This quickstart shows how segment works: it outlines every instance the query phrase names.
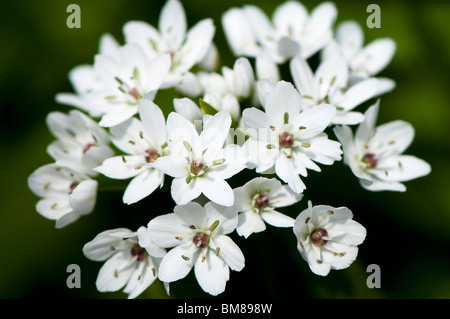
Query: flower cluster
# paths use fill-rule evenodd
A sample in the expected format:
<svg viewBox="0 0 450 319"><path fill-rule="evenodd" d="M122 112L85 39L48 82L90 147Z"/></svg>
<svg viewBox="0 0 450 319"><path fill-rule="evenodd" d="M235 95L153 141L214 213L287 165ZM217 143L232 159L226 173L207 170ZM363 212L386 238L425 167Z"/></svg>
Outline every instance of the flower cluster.
<svg viewBox="0 0 450 319"><path fill-rule="evenodd" d="M56 228L62 228L94 210L100 176L127 181L122 201L129 205L145 200L155 201L165 181L170 181L173 212L152 216L136 231L125 228L105 230L84 246L83 252L88 259L105 262L100 271L96 285L99 291L116 291L123 288L130 298L135 298L157 279L163 281L169 294L169 284L185 277L193 268L198 283L205 292L214 295L224 292L232 270L241 271L245 266L244 254L230 236L235 232L245 238L264 231L267 225L293 229L299 253L315 274L326 276L331 269L346 269L356 258L359 246L365 239L366 229L353 219L353 214L347 207L314 206L309 201L307 209L292 218L278 209L300 202L307 187L308 170L321 172L321 165L331 165L342 158L365 188L372 191L390 190L405 191L403 182L429 174L431 166L416 157L402 154L412 141L415 129L408 122L396 121L375 127L380 100L363 112L364 103L393 90L396 84L393 80L376 76L390 61L396 48L392 39L379 39L364 46L362 28L354 21L345 21L333 29L338 12L331 1L320 4L310 12L298 1L288 1L278 6L270 20L261 9L253 5L230 9L223 14L221 22L229 45L236 58L233 67L218 66L218 51L213 41L215 26L211 19L204 19L188 29L185 13L180 0L168 0L160 13L158 28L141 21L127 22L123 28L125 43L120 45L109 33L103 36L93 64L77 66L68 75L75 92L57 94L56 101L77 108L66 114L52 111L47 118L48 127L56 139L46 150L55 162L39 168L27 179L30 188L40 199L35 209L45 217L56 221ZM166 117L156 101L157 92L169 89L177 93L172 99L173 107ZM255 176L234 188L229 180L245 170L253 171ZM311 63L313 55L319 59L318 66ZM359 125L354 136L350 125Z"/></svg>

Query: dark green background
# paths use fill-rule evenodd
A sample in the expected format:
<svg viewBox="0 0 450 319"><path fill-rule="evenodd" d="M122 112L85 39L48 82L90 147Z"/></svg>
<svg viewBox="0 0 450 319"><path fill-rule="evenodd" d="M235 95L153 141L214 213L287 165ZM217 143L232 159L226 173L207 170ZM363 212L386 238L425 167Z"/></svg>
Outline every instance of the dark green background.
<svg viewBox="0 0 450 319"><path fill-rule="evenodd" d="M248 240L231 235L246 255L246 266L240 273L232 272L226 291L220 297L319 298L450 298L450 169L449 165L450 77L450 1L406 1L395 0L377 2L381 8L381 29L369 29L365 26L367 5L374 1L337 1L338 22L353 18L364 27L366 42L385 36L391 37L398 43L394 60L382 74L397 81L397 89L382 97L378 124L400 119L411 122L416 130L415 140L406 153L418 156L431 164L432 172L429 176L407 183L407 193L380 192L374 193L363 190L348 168L340 162L317 173L312 172L305 181L307 187L304 200L285 212L295 218L307 205L307 199L317 205L348 206L354 213L355 219L366 227L368 235L360 250L357 261L346 270L334 271L324 278L312 274L296 250L296 238L290 230L270 228L264 233L252 235ZM3 1L0 5L0 144L1 148L0 167L0 298L125 298L123 293L100 293L96 291L95 282L101 263L90 261L81 252L82 246L103 230L119 227L138 228L160 213L168 213L173 205L167 192L163 191L132 206L127 206L121 203L122 191L100 192L95 212L63 229L55 230L53 221L46 220L34 210L38 198L27 188L27 178L37 168L52 161L46 153L46 147L53 139L45 124L45 117L52 110L67 112L72 108L54 103L55 93L72 91L67 75L71 68L82 63L91 63L98 48L98 41L103 32L110 32L122 43L121 27L129 20L144 20L156 26L163 1L123 0L93 1L18 1ZM251 3L260 5L270 16L279 1L213 1L183 0L190 27L202 18L213 17L217 28L215 39L224 65L231 66L234 60L224 38L220 21L221 14L231 7ZM207 297L190 274L186 279L172 284L172 297ZM81 29L68 29L66 25L66 8L72 2L81 6ZM366 285L366 266L377 263L381 268L381 289L369 289ZM70 263L81 266L81 289L66 288L67 268ZM161 298L166 296L161 284L156 283L140 297ZM168 92L163 92L156 100L167 113L171 105ZM236 187L246 181L234 178L231 182ZM304 1L310 10L316 5L316 1ZM106 185L106 179L100 179L101 185Z"/></svg>

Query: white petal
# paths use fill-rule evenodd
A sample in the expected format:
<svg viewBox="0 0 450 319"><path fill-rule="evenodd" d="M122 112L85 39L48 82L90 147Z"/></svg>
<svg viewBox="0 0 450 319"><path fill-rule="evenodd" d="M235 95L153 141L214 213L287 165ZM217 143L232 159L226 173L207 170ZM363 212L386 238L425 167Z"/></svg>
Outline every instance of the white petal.
<svg viewBox="0 0 450 319"><path fill-rule="evenodd" d="M186 177L189 173L185 162L175 162L171 156L164 156L162 157L158 157L156 161L153 163L153 167L157 169L170 176L177 178Z"/></svg>
<svg viewBox="0 0 450 319"><path fill-rule="evenodd" d="M90 180L85 180L78 184L69 196L70 205L77 214L81 215L88 214L92 212L96 203L97 195L98 182L96 180L92 180L88 179Z"/></svg>
<svg viewBox="0 0 450 319"><path fill-rule="evenodd" d="M280 155L275 164L275 169L276 173L284 182L288 183L289 187L296 193L300 193L306 188L299 176L294 166L292 159L289 159L285 156Z"/></svg>
<svg viewBox="0 0 450 319"><path fill-rule="evenodd" d="M365 71L367 75L374 75L378 73L385 68L392 58L395 52L396 48L396 44L392 39L388 38L381 38L375 40L364 47L352 62L352 65Z"/></svg>
<svg viewBox="0 0 450 319"><path fill-rule="evenodd" d="M381 125L376 128L376 132L369 144L369 149L375 150L380 146L384 149L383 156L386 157L391 154L395 154L395 155L403 153L410 145L414 138L414 129L410 123L401 120L397 120ZM386 146L384 145L389 144Z"/></svg>
<svg viewBox="0 0 450 319"><path fill-rule="evenodd" d="M156 278L156 265L154 265L150 256L149 256L144 260L138 262L133 272L130 276L128 282L123 291L128 294L129 294L128 299L133 299L137 297L153 283Z"/></svg>
<svg viewBox="0 0 450 319"><path fill-rule="evenodd" d="M194 65L201 61L205 56L211 46L211 42L215 32L215 28L212 19L205 19L200 21L190 29L186 37L186 41L184 45L183 45L179 54L181 59L178 62L177 71L181 73L186 72Z"/></svg>
<svg viewBox="0 0 450 319"><path fill-rule="evenodd" d="M264 231L266 229L266 225L260 215L256 213L251 210L239 214L238 217L239 218L238 222L238 226L236 230L239 235L248 238L252 233L256 233Z"/></svg>
<svg viewBox="0 0 450 319"><path fill-rule="evenodd" d="M220 236L214 236L213 240L216 251L219 247L219 257L223 259L230 268L235 271L240 271L244 268L245 264L245 259L243 254L239 247L237 246L231 238L227 236L222 235Z"/></svg>
<svg viewBox="0 0 450 319"><path fill-rule="evenodd" d="M161 247L166 248L172 247L188 242L189 236L188 228L183 223L181 219L174 213L169 214L161 215L154 218L149 222L148 227L148 231L150 239L157 245ZM181 237L182 239L177 238L175 237Z"/></svg>
<svg viewBox="0 0 450 319"><path fill-rule="evenodd" d="M325 133L324 133L310 140L310 148L304 149L304 153L310 158L316 162L327 165L331 165L336 161L341 159L342 150L340 149L341 144L335 141L328 139Z"/></svg>
<svg viewBox="0 0 450 319"><path fill-rule="evenodd" d="M129 262L131 255L128 251L119 251L110 258L104 264L101 268L97 279L96 284L97 289L101 292L109 292L116 291L120 289L126 284L132 273L134 269L134 266L130 266L120 269Z"/></svg>
<svg viewBox="0 0 450 319"><path fill-rule="evenodd" d="M139 156L117 156L109 158L104 161L101 166L95 168L96 171L110 178L117 179L127 179L135 176L141 173L144 168L146 163L144 156Z"/></svg>
<svg viewBox="0 0 450 319"><path fill-rule="evenodd" d="M367 144L374 130L378 114L379 106L379 100L377 100L377 102L368 108L366 112L364 113L365 119L358 127L355 134L355 139L361 143L362 144Z"/></svg>
<svg viewBox="0 0 450 319"><path fill-rule="evenodd" d="M175 50L180 47L181 44L185 37L187 25L186 20L186 16L182 5L180 1L176 0L168 0L162 9L160 14L158 27L160 31L168 45L170 50Z"/></svg>
<svg viewBox="0 0 450 319"><path fill-rule="evenodd" d="M294 81L296 87L299 91L302 96L304 95L313 98L315 98L317 90L317 84L315 78L309 65L306 60L300 57L296 57L291 60L290 65L290 71Z"/></svg>
<svg viewBox="0 0 450 319"><path fill-rule="evenodd" d="M368 100L376 96L379 92L379 81L374 78L364 80L354 85L345 92L341 99L337 101L333 101L338 106L342 107L346 110L350 110Z"/></svg>
<svg viewBox="0 0 450 319"><path fill-rule="evenodd" d="M197 179L195 183L198 183L198 187L205 196L212 201L220 205L227 206L232 206L234 203L234 195L233 191L227 182L222 179L206 176Z"/></svg>
<svg viewBox="0 0 450 319"><path fill-rule="evenodd" d="M118 111L114 111L107 113L103 115L100 122L99 123L100 126L106 127L110 127L115 126L127 120L137 113L137 111L138 111L136 106L129 106L126 108L122 108L122 109Z"/></svg>
<svg viewBox="0 0 450 319"><path fill-rule="evenodd" d="M225 111L220 111L213 116L204 126L203 130L201 134L202 144L202 151L206 149L205 156L214 156L223 146L228 135L231 124L231 117L229 113Z"/></svg>
<svg viewBox="0 0 450 319"><path fill-rule="evenodd" d="M341 252L345 252L345 255L336 257L333 262L331 266L332 269L340 270L343 269L348 268L356 259L358 252L358 247L353 246L349 246L343 251Z"/></svg>
<svg viewBox="0 0 450 319"><path fill-rule="evenodd" d="M188 242L190 243L183 244L173 248L167 253L161 262L159 269L158 276L161 281L166 282L172 282L183 278L190 272L196 261L199 251L192 242Z"/></svg>
<svg viewBox="0 0 450 319"><path fill-rule="evenodd" d="M364 121L364 119L365 119L363 114L358 112L340 112L338 111L332 122L333 124L344 125L353 125L358 124Z"/></svg>
<svg viewBox="0 0 450 319"><path fill-rule="evenodd" d="M142 226L138 229L137 233L139 242L139 246L145 248L148 254L153 257L162 258L166 254L166 250L157 245L152 241L150 236L150 232L147 227Z"/></svg>
<svg viewBox="0 0 450 319"><path fill-rule="evenodd" d="M227 207L217 204L213 202L209 202L203 207L207 215L206 224L208 228L214 223L218 221L219 222L218 226L214 229L214 236L222 234L228 234L234 231L237 226L238 220L238 216L236 208L233 206Z"/></svg>
<svg viewBox="0 0 450 319"><path fill-rule="evenodd" d="M306 128L298 131L297 135L304 139L308 139L318 135L324 131L329 124L330 124L336 113L336 109L333 105L327 104L322 104L307 110L301 112L295 125L299 127L302 126Z"/></svg>
<svg viewBox="0 0 450 319"><path fill-rule="evenodd" d="M129 241L125 241L121 238L128 238L129 235L132 234L131 230L124 228L118 228L101 232L92 240L84 245L82 250L85 256L90 259L96 261L103 261L107 259L117 252L117 250L123 249L129 245ZM126 237L119 238L125 235Z"/></svg>
<svg viewBox="0 0 450 319"><path fill-rule="evenodd" d="M431 172L431 166L425 161L414 156L408 155L404 155L400 156L392 156L388 158L379 160L377 164L377 170L371 170L371 173L375 174L380 179L387 182L402 182L418 178L427 175ZM386 171L388 173L386 176Z"/></svg>
<svg viewBox="0 0 450 319"><path fill-rule="evenodd" d="M259 80L268 79L272 81L277 82L281 80L281 77L279 69L277 65L270 57L267 53L263 52L262 52L257 55L255 64L257 79Z"/></svg>
<svg viewBox="0 0 450 319"><path fill-rule="evenodd" d="M182 178L174 178L172 182L171 189L171 195L175 202L179 205L183 205L198 197L202 192L198 184L196 179L191 180L190 184L186 183L186 178L180 177Z"/></svg>
<svg viewBox="0 0 450 319"><path fill-rule="evenodd" d="M275 207L284 207L289 206L298 202L302 199L303 195L304 194L297 194L291 190L288 186L284 185L279 189L281 190L278 191L273 193L273 194L270 198L270 206Z"/></svg>
<svg viewBox="0 0 450 319"><path fill-rule="evenodd" d="M229 268L225 263L222 258L217 257L212 251L208 249L205 261L202 262L202 258L197 258L194 269L197 280L199 284L205 292L215 296L221 293L225 290L226 283L229 279Z"/></svg>
<svg viewBox="0 0 450 319"><path fill-rule="evenodd" d="M355 21L346 21L341 23L340 23L336 30L336 39L341 46L341 48L345 55L347 59L351 59L356 52L362 47L364 40L364 35L361 26Z"/></svg>
<svg viewBox="0 0 450 319"><path fill-rule="evenodd" d="M243 10L236 8L231 8L223 14L221 21L228 45L229 45L235 56L255 56L259 50L254 36L251 27L248 22L244 14Z"/></svg>
<svg viewBox="0 0 450 319"><path fill-rule="evenodd" d="M174 99L173 104L174 102L174 107L176 112L182 115L186 118L193 123L197 120L201 121L203 114L199 107L190 99L188 98L181 98L179 99Z"/></svg>
<svg viewBox="0 0 450 319"><path fill-rule="evenodd" d="M135 203L148 196L155 191L158 186L162 187L164 180L164 174L158 170L150 168L143 171L138 175L131 180L126 189L124 193L123 200L124 204L131 204Z"/></svg>
<svg viewBox="0 0 450 319"><path fill-rule="evenodd" d="M273 90L268 94L265 107L266 113L272 125L278 127L284 124L285 112L288 112L289 116L293 118L297 116L300 111L301 99L300 95L291 83L283 81L279 81L275 86Z"/></svg>
<svg viewBox="0 0 450 319"><path fill-rule="evenodd" d="M156 104L149 100L145 99L141 99L138 108L143 127L144 138L151 143L153 147L157 150L166 142L166 134L165 119L163 114L160 108Z"/></svg>
<svg viewBox="0 0 450 319"><path fill-rule="evenodd" d="M263 218L265 222L273 226L278 227L293 227L294 225L295 220L289 216L283 214L273 210L266 210L261 213L261 217Z"/></svg>

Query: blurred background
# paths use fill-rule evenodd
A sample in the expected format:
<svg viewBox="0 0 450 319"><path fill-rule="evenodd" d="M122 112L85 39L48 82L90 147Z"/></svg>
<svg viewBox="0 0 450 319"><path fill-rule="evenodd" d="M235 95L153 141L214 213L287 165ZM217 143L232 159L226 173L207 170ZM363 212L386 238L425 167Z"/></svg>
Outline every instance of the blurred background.
<svg viewBox="0 0 450 319"><path fill-rule="evenodd" d="M296 240L292 230L269 228L264 233L254 234L245 240L234 233L232 237L241 248L246 258L246 267L240 272L232 272L225 292L217 298L241 297L296 298L450 298L450 292L450 77L450 2L437 0L417 2L396 0L375 2L381 7L381 29L366 28L367 6L374 1L335 1L338 11L337 23L351 18L363 26L366 43L381 37L391 37L397 42L397 51L391 63L380 75L395 79L396 89L382 97L378 124L399 119L412 123L416 131L415 140L406 153L422 158L431 164L432 172L429 176L406 183L407 193L382 192L374 193L363 190L350 170L340 162L330 167L322 166L322 173L311 172L305 181L307 188L302 202L282 211L295 218L306 206L309 199L316 205L346 206L354 212L354 219L367 228L367 238L360 248L358 259L347 270L333 271L325 278L314 275L296 250ZM84 0L62 1L19 1L2 1L0 8L0 143L1 148L0 165L0 298L127 298L124 293L99 293L94 286L101 264L88 260L81 251L83 245L103 230L120 227L136 229L158 214L170 212L173 205L169 193L165 190L132 206L121 203L122 191L100 192L95 212L62 229L55 229L54 222L41 217L34 209L38 199L27 187L27 178L35 169L52 161L45 148L54 139L46 127L45 118L50 111L67 112L72 108L55 103L54 97L56 93L73 91L66 75L76 65L93 62L101 35L107 31L123 43L122 27L128 20L144 20L156 26L163 1L125 0L91 1ZM232 66L234 59L224 38L220 18L227 9L247 3L258 5L270 16L281 2L268 0L228 1L183 0L189 26L204 18L213 17L217 29L214 41L218 47L223 65ZM192 273L188 277L171 285L171 298L211 298L198 285ZM81 7L81 29L71 29L66 27L67 5L75 3ZM81 267L81 289L71 289L66 287L67 266L76 263ZM366 284L370 264L379 264L381 271L381 288L369 289ZM155 283L139 298L168 298L161 284ZM162 94L157 100L167 113L171 104L167 94ZM317 1L302 1L310 11L317 5ZM230 181L239 187L243 180Z"/></svg>

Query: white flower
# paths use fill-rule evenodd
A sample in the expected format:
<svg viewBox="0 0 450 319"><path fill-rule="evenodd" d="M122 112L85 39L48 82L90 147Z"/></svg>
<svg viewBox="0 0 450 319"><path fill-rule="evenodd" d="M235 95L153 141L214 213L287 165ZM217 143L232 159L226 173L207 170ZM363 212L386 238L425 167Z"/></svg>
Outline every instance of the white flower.
<svg viewBox="0 0 450 319"><path fill-rule="evenodd" d="M391 190L392 191L406 191L406 187L401 183L403 182L424 176L430 173L431 169L430 165L426 162L414 156L401 154L410 146L414 137L414 129L411 124L400 120L394 121L375 127L379 106L379 100L365 112L365 121L360 124L353 139L353 132L348 126L335 127L334 131L343 146L344 152L344 162L349 165L352 171L359 179L362 186L367 189L373 191Z"/></svg>
<svg viewBox="0 0 450 319"><path fill-rule="evenodd" d="M168 143L170 155L157 158L153 166L168 175L174 177L171 188L172 197L177 204L185 204L196 198L202 193L212 201L225 206L231 206L234 202L234 197L232 189L225 180L236 174L245 168L245 159L242 149L236 145L223 146L230 130L231 120L230 114L225 111L221 111L213 116L203 116L203 130L199 136L193 123L180 114L173 112L169 115L167 121Z"/></svg>
<svg viewBox="0 0 450 319"><path fill-rule="evenodd" d="M195 75L189 72L185 75L177 88L177 90L186 95L193 98L202 96L203 101L209 104L216 111L224 110L229 112L236 124L240 120L241 112L240 102L244 99L251 99L253 104L256 104L255 85L255 76L250 62L245 58L240 58L235 61L232 69L226 67L222 67L222 75L215 72L199 72ZM202 113L206 113L204 109Z"/></svg>
<svg viewBox="0 0 450 319"><path fill-rule="evenodd" d="M300 213L296 219L293 230L298 242L297 248L303 258L307 261L312 272L318 275L324 276L328 275L330 269L340 270L349 267L356 258L358 251L358 247L364 240L366 236L366 231L364 227L357 222L352 220L353 216L352 212L346 207L336 208L324 205L314 206L309 201L307 209Z"/></svg>
<svg viewBox="0 0 450 319"><path fill-rule="evenodd" d="M100 117L103 113L90 103L90 95L87 93L94 92L99 92L108 89L107 85L97 73L94 69L93 65L85 64L74 67L69 73L69 80L74 88L75 93L58 93L55 98L58 103L74 106L88 112L90 116L96 117ZM106 33L101 36L99 43L99 54L111 56L116 59L119 59L119 50L120 46L114 38L110 34Z"/></svg>
<svg viewBox="0 0 450 319"><path fill-rule="evenodd" d="M306 61L300 57L296 57L291 60L290 67L294 82L302 97L302 110L311 108L323 103L332 104L336 106L336 116L332 119L332 124L357 124L363 121L364 117L362 113L351 111L357 106L379 94L381 85L379 80L374 78L365 79L349 87L349 73L346 60L338 54L328 56L325 60L323 60L314 74Z"/></svg>
<svg viewBox="0 0 450 319"><path fill-rule="evenodd" d="M142 99L139 105L139 114L141 121L133 117L121 124L111 128L112 140L117 147L128 155L117 156L106 159L101 166L95 168L95 170L110 178L117 179L127 179L132 178L125 191L123 198L124 203L131 204L136 202L151 194L158 186L162 188L164 181L164 173L154 168L152 164L158 157L167 155L166 131L164 115L159 107L151 101L146 99Z"/></svg>
<svg viewBox="0 0 450 319"><path fill-rule="evenodd" d="M360 25L354 21L344 21L336 29L335 38L326 46L322 52L323 57L335 54L337 52L341 53L346 60L349 66L350 74L355 77L364 78L376 75L385 68L392 59L396 49L396 43L390 38L381 38L375 40L363 47L364 39L363 31Z"/></svg>
<svg viewBox="0 0 450 319"><path fill-rule="evenodd" d="M107 85L106 89L99 91L95 91L89 92L87 97L91 105L103 114L99 125L107 127L111 127L120 124L137 113L139 101L144 97L149 99L153 99L168 73L170 65L170 54L165 54L159 55L151 59L147 56L139 45L135 44L126 44L119 49L119 57L115 58L104 54L100 54L95 57L94 68L97 73Z"/></svg>
<svg viewBox="0 0 450 319"><path fill-rule="evenodd" d="M111 49L113 54L105 53L104 50L95 56L93 67L84 67L76 71L71 79L74 87L81 87L85 89L78 89L78 96L63 94L57 96L57 101L79 107L89 112L92 116L101 117L99 126L111 127L122 123L137 113L138 105L141 98L153 99L168 73L171 63L169 54L161 54L150 59L138 44L127 44L120 47Z"/></svg>
<svg viewBox="0 0 450 319"><path fill-rule="evenodd" d="M287 185L283 185L276 179L269 179L261 177L257 177L249 181L243 186L234 189L235 199L235 205L239 213L239 217L237 231L239 235L247 237L254 233L260 232L266 229L265 223L278 227L293 227L294 223L294 219L275 210L278 207L282 207L289 206L301 200L304 195L294 193Z"/></svg>
<svg viewBox="0 0 450 319"><path fill-rule="evenodd" d="M97 181L90 179L85 175L60 167L55 164L47 164L34 171L28 178L28 185L32 192L41 198L36 205L37 212L46 218L56 221L55 227L60 228L64 227L76 221L81 216L91 213L95 206L97 195Z"/></svg>
<svg viewBox="0 0 450 319"><path fill-rule="evenodd" d="M171 60L170 72L164 82L163 87L170 87L177 84L180 80L182 75L189 71L193 66L203 60L211 47L215 29L212 19L205 19L200 21L187 32L186 31L187 27L186 16L181 2L177 0L168 0L162 9L159 19L158 30L152 26L145 22L137 21L132 21L125 24L123 30L125 37L127 43L137 43L142 47L150 58L154 58L157 54L166 53L170 54Z"/></svg>
<svg viewBox="0 0 450 319"><path fill-rule="evenodd" d="M159 269L159 279L165 282L172 282L184 278L193 268L198 282L204 291L213 295L218 295L225 290L226 283L229 279L229 268L236 271L242 270L245 263L244 256L239 248L227 235L235 230L238 220L236 208L232 206L228 208L209 202L203 207L197 203L193 202L184 205L174 207L174 213L159 216L150 221L148 225L151 240L161 247L174 247L164 256Z"/></svg>
<svg viewBox="0 0 450 319"><path fill-rule="evenodd" d="M287 1L276 8L271 22L261 9L253 5L246 5L241 9L233 8L223 16L222 21L225 33L233 52L237 55L257 56L262 51L267 52L275 62L282 63L297 55L308 58L325 46L332 37L332 28L337 12L334 4L330 2L325 2L319 5L309 14L306 9L299 1Z"/></svg>
<svg viewBox="0 0 450 319"><path fill-rule="evenodd" d="M48 153L56 160L56 165L69 168L83 174L91 176L96 176L97 172L92 169L101 164L103 160L113 155L113 150L109 147L110 139L108 133L93 120L84 114L76 110L71 110L68 115L58 112L51 112L47 117L47 124L50 130L57 140L50 144L47 149Z"/></svg>
<svg viewBox="0 0 450 319"><path fill-rule="evenodd" d="M148 236L148 232L145 227L140 227L136 233L126 228L119 228L105 231L99 234L91 241L84 245L83 252L87 258L96 261L106 261L100 270L96 283L97 289L101 292L111 292L116 291L124 287L124 292L128 294L129 299L135 298L151 285L157 277L159 264L166 251L153 243Z"/></svg>
<svg viewBox="0 0 450 319"><path fill-rule="evenodd" d="M342 151L338 142L329 140L324 130L329 125L336 113L336 109L333 105L323 104L301 112L301 97L292 84L280 80L264 98L265 112L255 108L245 109L243 113L243 122L249 138L243 146L249 157L249 161L256 164L256 172L263 172L275 169L275 173L296 193L300 193L306 188L298 175L306 176L309 168L320 172L320 167L312 161L327 165L331 165L336 160L340 160Z"/></svg>

